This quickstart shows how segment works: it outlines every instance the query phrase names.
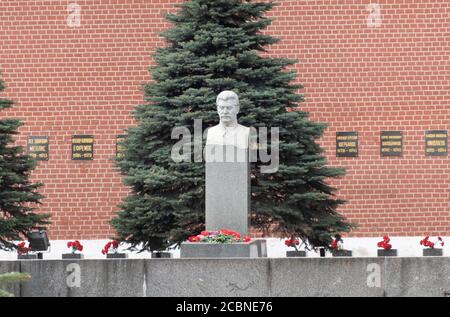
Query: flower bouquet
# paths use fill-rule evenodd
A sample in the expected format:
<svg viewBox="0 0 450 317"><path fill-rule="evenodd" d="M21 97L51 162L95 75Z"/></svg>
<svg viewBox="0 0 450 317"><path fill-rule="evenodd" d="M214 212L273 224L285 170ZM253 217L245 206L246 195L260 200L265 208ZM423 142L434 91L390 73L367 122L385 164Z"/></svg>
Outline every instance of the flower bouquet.
<svg viewBox="0 0 450 317"><path fill-rule="evenodd" d="M241 239L241 235L237 232L226 229L221 229L217 231L203 231L198 235L194 236L190 236L188 239L189 242L197 242L218 243L227 243L244 242L248 242L251 240L247 235Z"/></svg>
<svg viewBox="0 0 450 317"><path fill-rule="evenodd" d="M227 229L221 229L214 231L203 231L198 235L190 236L186 242L181 244L181 257L198 258L205 258L244 257L257 257L262 254L262 243L247 236L241 237L240 233Z"/></svg>
<svg viewBox="0 0 450 317"><path fill-rule="evenodd" d="M392 249L392 245L388 242L390 242L390 240L389 236L385 235L387 236L383 236L383 240L377 243L378 248L382 248L377 250L377 256L380 257L393 256L397 256L397 251L396 249Z"/></svg>
<svg viewBox="0 0 450 317"><path fill-rule="evenodd" d="M18 259L21 260L30 260L37 259L37 255L35 254L29 254L29 253L31 250L29 246L27 248L26 243L27 242L22 242L17 245L17 249Z"/></svg>
<svg viewBox="0 0 450 317"><path fill-rule="evenodd" d="M444 242L442 238L438 236L436 240L434 242L430 241L430 237L426 236L425 238L420 241L420 245L424 246L423 252L423 256L442 256L443 254L443 249L441 248L435 248L436 245L440 245L442 247L444 246Z"/></svg>
<svg viewBox="0 0 450 317"><path fill-rule="evenodd" d="M340 234L336 235L331 244L330 247L333 257L350 257L352 256L352 252L353 251L344 249L343 244L344 242L341 236Z"/></svg>
<svg viewBox="0 0 450 317"><path fill-rule="evenodd" d="M118 252L119 242L116 240L112 240L107 243L101 251L103 255L106 255L106 258L111 259L122 259L127 258L127 254L125 253L120 253Z"/></svg>
<svg viewBox="0 0 450 317"><path fill-rule="evenodd" d="M300 251L299 249L302 244L303 246L303 241L301 245L300 244L300 240L292 237L293 238L287 239L284 242L287 247L292 247L296 250L292 251L286 251L286 256L289 257L306 257L306 251Z"/></svg>
<svg viewBox="0 0 450 317"><path fill-rule="evenodd" d="M71 253L62 254L62 259L83 259L84 257L84 255L80 253L77 253L77 251L79 252L83 251L83 245L77 240L73 241L69 241L67 244L67 247L71 249Z"/></svg>

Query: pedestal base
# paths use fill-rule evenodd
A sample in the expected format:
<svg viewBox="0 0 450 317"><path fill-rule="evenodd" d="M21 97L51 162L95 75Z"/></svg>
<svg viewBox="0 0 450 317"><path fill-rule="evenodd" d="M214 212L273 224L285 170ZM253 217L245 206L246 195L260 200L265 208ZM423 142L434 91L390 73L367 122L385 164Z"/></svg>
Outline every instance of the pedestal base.
<svg viewBox="0 0 450 317"><path fill-rule="evenodd" d="M286 251L286 256L289 257L306 257L306 252L304 251Z"/></svg>
<svg viewBox="0 0 450 317"><path fill-rule="evenodd" d="M378 257L395 256L397 256L397 250L395 249L386 250L382 249L383 250L377 250L377 253Z"/></svg>
<svg viewBox="0 0 450 317"><path fill-rule="evenodd" d="M229 243L225 244L215 243L202 243L198 242L194 243L186 242L181 244L180 257L183 258L249 258L266 257L267 255L265 246L267 241L259 239L245 243Z"/></svg>
<svg viewBox="0 0 450 317"><path fill-rule="evenodd" d="M82 254L73 253L69 253L67 254L62 254L62 259L84 259L84 255Z"/></svg>
<svg viewBox="0 0 450 317"><path fill-rule="evenodd" d="M423 256L442 256L443 254L443 250L439 248L438 249L434 248L430 248L428 249L423 249Z"/></svg>
<svg viewBox="0 0 450 317"><path fill-rule="evenodd" d="M331 251L333 256L334 257L352 257L352 251L350 250L333 250Z"/></svg>
<svg viewBox="0 0 450 317"><path fill-rule="evenodd" d="M106 255L107 259L124 259L128 257L129 256L125 253L111 253Z"/></svg>
<svg viewBox="0 0 450 317"><path fill-rule="evenodd" d="M37 260L38 258L37 254L26 254L22 255L18 255L18 260Z"/></svg>

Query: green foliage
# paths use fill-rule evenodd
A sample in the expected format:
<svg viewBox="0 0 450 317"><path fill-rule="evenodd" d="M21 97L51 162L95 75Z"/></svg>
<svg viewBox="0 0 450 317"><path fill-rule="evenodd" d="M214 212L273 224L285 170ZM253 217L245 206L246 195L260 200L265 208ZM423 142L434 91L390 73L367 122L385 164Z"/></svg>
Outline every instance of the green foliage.
<svg viewBox="0 0 450 317"><path fill-rule="evenodd" d="M30 183L28 179L31 171L35 166L35 161L27 155L23 153L23 148L19 146L13 146L14 141L13 136L17 134L17 130L22 123L16 119L1 119L0 122L0 249L4 249L9 250L15 248L14 244L10 241L16 240L20 240L30 231L34 229L44 229L44 225L48 224L48 215L37 214L32 211L35 209L32 204L37 204L42 197L37 191L38 187L42 185L38 183ZM11 106L12 102L6 99L0 98L0 111ZM0 80L0 94L5 88L4 83Z"/></svg>
<svg viewBox="0 0 450 317"><path fill-rule="evenodd" d="M128 130L128 136L124 142L125 156L116 163L125 176L124 183L132 188L132 192L122 203L117 217L111 221L120 239L143 249L160 250L183 241L190 235L198 234L204 227L204 163L176 163L171 160L171 148L178 140L171 140L171 130L177 126L185 126L193 133L193 119L202 119L204 129L217 124L218 120L215 104L216 95L223 90L232 90L239 94L241 105L239 123L248 127L280 127L280 168L275 174L260 174L259 163L252 164L252 213L253 225L262 228L272 228L281 235L298 237L309 242L313 246L328 246L335 234L348 231L352 227L335 209L345 201L333 197L335 190L326 183L326 179L344 175L344 169L327 167L323 152L315 141L323 135L325 124L309 121L307 113L298 110L299 103L304 99L297 91L303 87L292 83L297 73L287 68L296 62L290 59L261 56L267 46L276 43L278 39L260 32L272 23L264 14L274 7L274 3L257 3L241 0L192 0L180 4L178 13L166 15L173 26L162 34L167 41L167 46L156 50L154 57L156 65L150 69L153 81L145 85L145 104L136 107L134 114L138 124Z"/></svg>
<svg viewBox="0 0 450 317"><path fill-rule="evenodd" d="M16 283L26 281L30 279L31 277L29 274L25 273L11 272L13 273L8 273L0 274L0 285L8 283ZM4 290L0 289L0 297L11 297L14 295Z"/></svg>

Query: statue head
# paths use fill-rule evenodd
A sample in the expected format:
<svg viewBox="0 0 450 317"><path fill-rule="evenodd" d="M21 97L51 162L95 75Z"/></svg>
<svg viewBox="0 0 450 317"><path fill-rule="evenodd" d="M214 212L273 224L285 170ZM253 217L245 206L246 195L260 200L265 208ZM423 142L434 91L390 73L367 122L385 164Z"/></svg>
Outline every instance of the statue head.
<svg viewBox="0 0 450 317"><path fill-rule="evenodd" d="M240 109L239 102L239 97L235 92L231 91L222 91L217 97L216 101L217 109L220 118L220 122L226 126L237 124L237 115Z"/></svg>

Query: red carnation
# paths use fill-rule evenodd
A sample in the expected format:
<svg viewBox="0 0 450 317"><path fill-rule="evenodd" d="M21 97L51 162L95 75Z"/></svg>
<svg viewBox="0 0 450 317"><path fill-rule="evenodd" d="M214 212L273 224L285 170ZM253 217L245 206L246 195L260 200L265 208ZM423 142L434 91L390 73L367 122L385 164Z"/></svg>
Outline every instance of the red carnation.
<svg viewBox="0 0 450 317"><path fill-rule="evenodd" d="M380 248L382 248L386 250L389 250L393 247L391 246L393 245L389 244L390 240L389 236L383 236L383 241L378 242L377 245Z"/></svg>
<svg viewBox="0 0 450 317"><path fill-rule="evenodd" d="M200 240L201 239L197 236L190 236L188 239L189 242L199 242Z"/></svg>
<svg viewBox="0 0 450 317"><path fill-rule="evenodd" d="M116 240L112 240L114 241L109 241L104 247L102 250L102 254L106 254L108 253L110 248L112 247L114 249L114 253L118 252L117 251L118 245L119 247L119 242Z"/></svg>
<svg viewBox="0 0 450 317"><path fill-rule="evenodd" d="M17 251L19 255L21 255L28 254L30 250L30 248L26 247L25 246L26 243L24 242L22 242L17 245Z"/></svg>
<svg viewBox="0 0 450 317"><path fill-rule="evenodd" d="M332 249L337 250L338 246L338 242L335 238L332 242L331 247Z"/></svg>
<svg viewBox="0 0 450 317"><path fill-rule="evenodd" d="M420 245L430 248L434 248L434 247L436 243L429 241L430 236L426 236L425 238L420 241ZM442 238L441 237L437 237L438 243L442 246L444 246L444 243Z"/></svg>

